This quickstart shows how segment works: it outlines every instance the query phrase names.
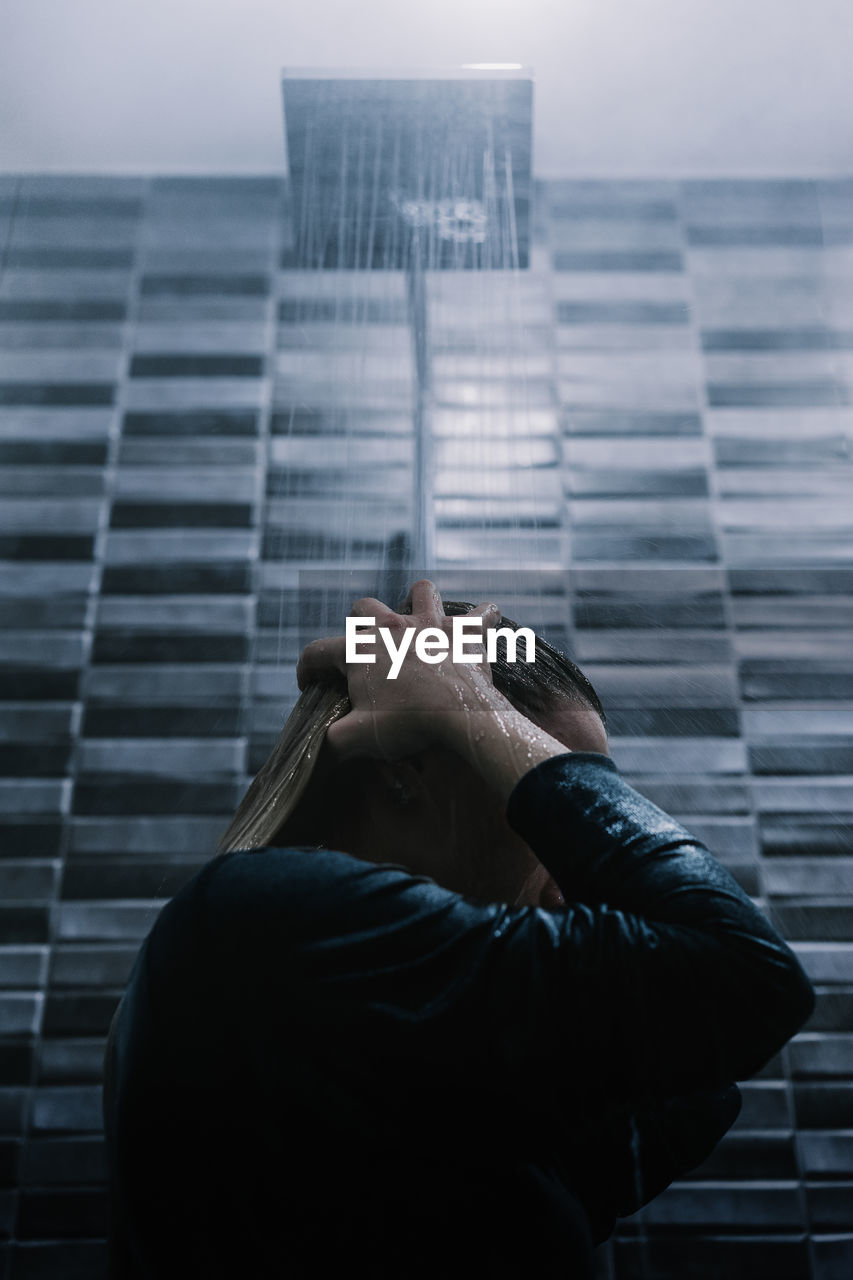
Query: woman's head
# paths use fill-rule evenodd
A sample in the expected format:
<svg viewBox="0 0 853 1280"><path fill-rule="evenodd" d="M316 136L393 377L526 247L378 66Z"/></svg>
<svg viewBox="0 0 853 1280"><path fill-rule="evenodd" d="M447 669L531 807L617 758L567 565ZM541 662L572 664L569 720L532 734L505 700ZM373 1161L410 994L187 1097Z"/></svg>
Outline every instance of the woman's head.
<svg viewBox="0 0 853 1280"><path fill-rule="evenodd" d="M557 889L529 849L508 826L503 807L477 773L450 750L431 748L389 765L372 760L353 760L334 767L321 750L328 727L351 709L344 678L327 684L312 684L303 691L267 763L255 778L220 844L221 851L270 845L320 846L337 848L372 861L397 863L457 891L494 900L550 903ZM507 661L505 640L499 636L496 661L491 664L493 684L520 712L572 749L608 752L604 712L589 679L562 653L537 636L535 662ZM464 615L474 607L466 602L443 601L445 615ZM519 625L504 615L500 625L515 631Z"/></svg>

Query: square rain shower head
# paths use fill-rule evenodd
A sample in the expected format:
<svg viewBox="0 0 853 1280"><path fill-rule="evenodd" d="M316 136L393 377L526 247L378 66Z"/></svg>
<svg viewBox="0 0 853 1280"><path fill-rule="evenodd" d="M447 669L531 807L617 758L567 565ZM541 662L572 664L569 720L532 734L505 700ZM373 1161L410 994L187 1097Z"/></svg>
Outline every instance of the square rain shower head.
<svg viewBox="0 0 853 1280"><path fill-rule="evenodd" d="M284 123L293 248L287 259L294 267L337 269L403 269L413 262L427 269L511 269L529 266L532 130L532 79L525 69L459 69L436 72L284 71L283 78Z"/></svg>

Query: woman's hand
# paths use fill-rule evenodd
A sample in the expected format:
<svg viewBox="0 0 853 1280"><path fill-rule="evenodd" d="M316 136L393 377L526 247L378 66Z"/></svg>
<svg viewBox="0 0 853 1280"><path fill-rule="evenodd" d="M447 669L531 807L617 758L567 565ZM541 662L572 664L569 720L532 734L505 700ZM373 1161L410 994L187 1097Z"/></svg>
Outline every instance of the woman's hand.
<svg viewBox="0 0 853 1280"><path fill-rule="evenodd" d="M300 689L310 682L342 674L346 676L352 711L329 728L326 740L334 756L340 760L358 756L395 760L437 743L446 744L453 735L453 720L470 716L484 704L503 699L494 688L483 644L466 635L465 652L479 661L462 663L452 661L452 618L445 615L441 595L433 583L425 579L414 583L406 602L412 613L398 614L377 599L366 597L356 602L349 616L375 618L377 628L386 627L398 652L406 630L413 631L395 677L391 679L392 661L388 648L379 638L370 651L376 660L372 663L347 663L345 637L316 640L304 649L296 670ZM448 636L448 654L440 662L426 663L415 652L416 635L430 627ZM483 632L500 621L500 611L494 603L483 603L466 616L483 619Z"/></svg>
<svg viewBox="0 0 853 1280"><path fill-rule="evenodd" d="M314 641L303 652L296 671L300 688L311 681L346 675L352 710L327 730L326 742L337 760L365 756L391 761L411 755L433 745L448 747L470 763L504 802L524 774L546 759L567 753L568 747L525 717L494 687L488 662L454 663L450 654L436 665L421 661L410 643L396 679L387 679L392 660L377 642L375 664L347 663L345 637ZM359 600L349 616L376 617L377 626L387 626L397 642L405 627L437 627L449 634L453 621L445 616L440 595L433 583L425 579L414 584L409 595L413 613L401 616L373 598ZM501 616L495 604L481 604L469 616L482 615L485 628L497 624ZM469 640L465 649L475 652Z"/></svg>

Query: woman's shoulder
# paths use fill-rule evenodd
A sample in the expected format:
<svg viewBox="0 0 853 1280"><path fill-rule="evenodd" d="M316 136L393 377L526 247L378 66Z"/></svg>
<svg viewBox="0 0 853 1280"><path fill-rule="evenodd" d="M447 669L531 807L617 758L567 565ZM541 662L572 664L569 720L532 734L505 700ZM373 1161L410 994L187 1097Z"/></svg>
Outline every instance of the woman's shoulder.
<svg viewBox="0 0 853 1280"><path fill-rule="evenodd" d="M247 932L263 930L265 923L275 927L287 921L294 936L300 932L300 923L317 922L335 912L339 904L347 903L351 906L364 894L371 894L392 879L411 880L412 874L402 865L373 863L342 851L320 847L296 846L279 847L270 846L253 849L238 849L217 856L185 888L193 895L209 929Z"/></svg>

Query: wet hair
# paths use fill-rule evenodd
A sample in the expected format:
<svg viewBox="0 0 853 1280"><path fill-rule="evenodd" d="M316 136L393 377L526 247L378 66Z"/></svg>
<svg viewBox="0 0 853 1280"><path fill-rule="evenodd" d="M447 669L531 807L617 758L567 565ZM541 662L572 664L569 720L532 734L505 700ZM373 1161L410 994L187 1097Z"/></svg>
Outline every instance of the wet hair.
<svg viewBox="0 0 853 1280"><path fill-rule="evenodd" d="M328 727L351 710L345 677L309 684L299 697L271 753L249 787L219 845L219 853L285 843L297 845L316 843L317 824L328 819L315 770ZM606 715L591 682L567 656L537 635L534 662L508 661L506 639L498 636L496 661L491 664L493 684L521 713L534 720L552 709L561 699L593 709L606 726ZM467 602L443 601L445 616L461 616L475 607ZM518 624L503 614L499 624L517 631ZM286 840L281 839L286 825Z"/></svg>
<svg viewBox="0 0 853 1280"><path fill-rule="evenodd" d="M497 660L491 664L493 684L517 709L530 718L546 713L560 697L588 707L595 711L606 727L606 715L594 687L583 672L567 656L537 635L535 645L535 661L529 663L520 659L510 663L507 658L507 645L504 637L499 637L497 644ZM445 616L460 616L468 613L476 606L466 602L444 601ZM500 626L518 630L519 624L505 615L501 615ZM408 614L409 610L404 608L400 611Z"/></svg>

